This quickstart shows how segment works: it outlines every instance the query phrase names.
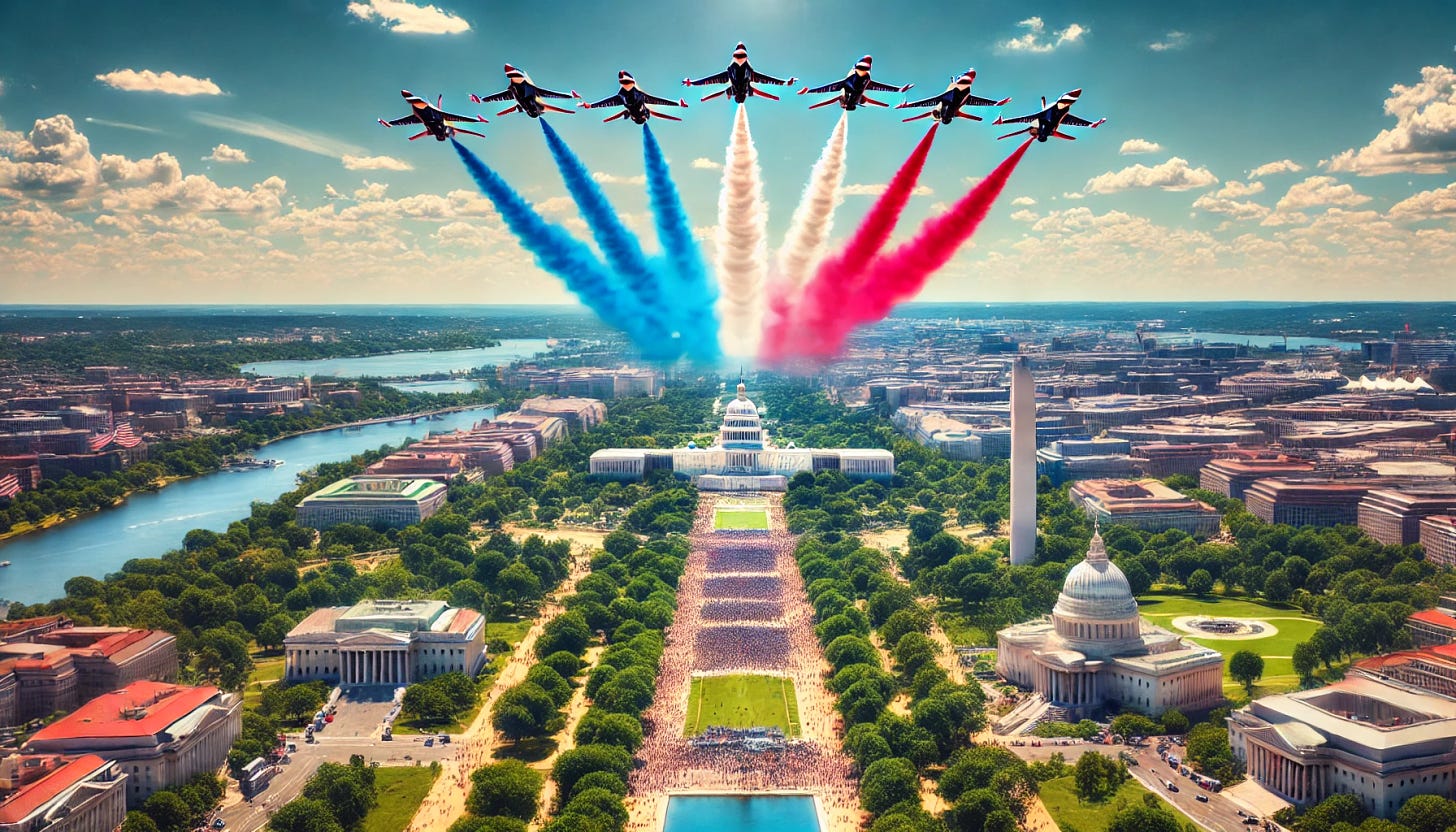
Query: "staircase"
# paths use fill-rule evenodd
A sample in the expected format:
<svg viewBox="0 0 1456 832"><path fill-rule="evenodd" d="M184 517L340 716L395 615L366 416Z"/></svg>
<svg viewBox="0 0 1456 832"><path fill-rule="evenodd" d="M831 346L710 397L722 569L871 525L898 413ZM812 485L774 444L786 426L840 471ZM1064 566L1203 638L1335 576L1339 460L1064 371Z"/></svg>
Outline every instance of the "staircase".
<svg viewBox="0 0 1456 832"><path fill-rule="evenodd" d="M1006 736L1021 733L1021 729L1030 721L1038 717L1048 704L1041 694L1033 694L1021 703L1009 713L997 720L993 727L994 732L999 735Z"/></svg>

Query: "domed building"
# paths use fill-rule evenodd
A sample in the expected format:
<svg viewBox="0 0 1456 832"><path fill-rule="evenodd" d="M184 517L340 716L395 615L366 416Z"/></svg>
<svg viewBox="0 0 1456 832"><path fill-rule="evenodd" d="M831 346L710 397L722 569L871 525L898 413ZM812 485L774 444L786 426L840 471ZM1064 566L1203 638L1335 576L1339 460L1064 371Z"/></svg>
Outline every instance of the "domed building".
<svg viewBox="0 0 1456 832"><path fill-rule="evenodd" d="M1217 706L1222 700L1223 657L1219 652L1187 641L1169 631L1144 622L1125 574L1109 560L1100 532L1094 535L1085 558L1070 570L1051 616L998 631L998 672L1009 681L1036 692L1053 705L1066 710L1069 718L1084 718L1098 711L1137 710L1156 717L1169 707L1191 712Z"/></svg>
<svg viewBox="0 0 1456 832"><path fill-rule="evenodd" d="M894 473L894 454L884 449L800 449L791 444L784 449L773 445L764 429L759 408L747 395L745 383L740 378L735 395L723 408L723 420L713 447L701 448L691 441L686 447L667 450L651 449L601 449L590 457L590 474L619 480L641 480L650 472L664 470L692 481L699 489L715 491L786 491L788 479L799 472L838 471L851 479L889 479Z"/></svg>

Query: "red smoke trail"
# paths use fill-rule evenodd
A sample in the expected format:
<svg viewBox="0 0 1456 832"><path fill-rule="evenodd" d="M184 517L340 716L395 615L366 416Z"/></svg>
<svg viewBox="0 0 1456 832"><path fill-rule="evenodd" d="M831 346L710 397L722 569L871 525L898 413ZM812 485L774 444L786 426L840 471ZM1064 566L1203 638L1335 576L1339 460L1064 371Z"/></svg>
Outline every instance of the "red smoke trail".
<svg viewBox="0 0 1456 832"><path fill-rule="evenodd" d="M799 334L804 341L803 355L824 359L831 358L840 352L849 334L856 326L882 320L896 304L917 294L931 275L944 266L973 234L1001 193L1031 143L1028 139L983 180L946 212L926 222L914 239L873 260L858 278L856 291L829 298L828 313L817 327L803 329Z"/></svg>
<svg viewBox="0 0 1456 832"><path fill-rule="evenodd" d="M851 236L843 250L821 262L810 282L804 287L801 299L790 309L785 309L793 300L778 295L770 299L770 314L760 351L761 358L772 364L798 351L794 346L807 335L802 330L821 328L825 317L833 314L843 294L857 290L860 277L889 239L917 184L932 145L939 122L935 122L928 130Z"/></svg>

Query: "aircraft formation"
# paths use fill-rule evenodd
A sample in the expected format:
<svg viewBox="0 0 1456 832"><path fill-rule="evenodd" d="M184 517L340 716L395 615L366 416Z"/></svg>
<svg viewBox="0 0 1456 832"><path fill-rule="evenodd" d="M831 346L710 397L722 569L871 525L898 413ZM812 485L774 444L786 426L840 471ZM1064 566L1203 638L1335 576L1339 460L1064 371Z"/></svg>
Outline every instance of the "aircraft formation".
<svg viewBox="0 0 1456 832"><path fill-rule="evenodd" d="M663 107L688 107L685 99L672 100L652 95L641 88L629 70L619 70L617 92L596 102L587 102L574 90L564 94L536 85L524 70L505 63L504 70L509 83L504 91L485 96L471 95L472 103L513 101L498 117L521 111L535 120L547 112L571 114L575 111L552 105L542 99L577 100L577 107L587 109L616 108L620 111L603 119L608 122L624 118L643 126L653 117L681 122L682 118L660 111ZM723 87L701 98L703 102L722 97L740 104L755 96L778 101L780 97L764 91L760 86L793 86L797 77L782 79L756 71L749 62L746 46L740 41L734 49L730 63L724 71L697 79L683 78L683 86ZM800 88L798 95L834 94L808 108L815 109L837 103L846 112L866 106L890 107L867 93L907 93L915 84L893 85L872 79L872 55L863 55L844 78L820 86ZM965 110L971 107L1004 107L1012 98L993 100L970 93L977 74L973 68L953 77L944 92L932 97L898 104L895 109L928 108L928 112L902 119L908 122L930 117L947 126L958 118L979 121L984 119ZM1091 122L1069 112L1083 91L1078 89L1067 92L1049 106L1043 96L1041 111L1014 118L996 117L993 125L1023 123L1031 126L998 138L1027 134L1041 143L1052 137L1070 140L1076 138L1061 129L1070 126L1096 128L1106 121L1105 117ZM401 93L411 107L410 115L392 120L378 119L386 127L417 124L425 128L410 141L429 135L442 142L461 133L484 138L483 134L454 125L458 123L488 123L484 117L459 115L443 110L443 95L434 104L404 89Z"/></svg>

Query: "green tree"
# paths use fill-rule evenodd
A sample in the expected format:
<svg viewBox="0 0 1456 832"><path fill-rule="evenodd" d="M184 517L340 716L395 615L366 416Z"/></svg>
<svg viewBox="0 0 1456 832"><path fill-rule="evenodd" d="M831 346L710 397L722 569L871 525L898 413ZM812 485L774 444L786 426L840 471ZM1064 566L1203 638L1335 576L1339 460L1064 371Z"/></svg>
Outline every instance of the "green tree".
<svg viewBox="0 0 1456 832"><path fill-rule="evenodd" d="M1120 810L1114 815L1107 828L1107 832L1183 832L1183 828L1175 815L1161 808L1148 806L1131 806Z"/></svg>
<svg viewBox="0 0 1456 832"><path fill-rule="evenodd" d="M1305 812L1300 821L1300 832L1332 832L1336 824L1343 823L1356 827L1369 815L1359 798L1352 794L1342 793L1332 795Z"/></svg>
<svg viewBox="0 0 1456 832"><path fill-rule="evenodd" d="M127 812L120 828L120 832L159 832L159 828L149 815L139 810L133 810Z"/></svg>
<svg viewBox="0 0 1456 832"><path fill-rule="evenodd" d="M1169 708L1161 715L1160 720L1164 733L1172 735L1187 733L1190 726L1190 721L1183 713L1175 708Z"/></svg>
<svg viewBox="0 0 1456 832"><path fill-rule="evenodd" d="M1425 794L1413 796L1406 799L1399 809L1395 820L1413 832L1444 832L1451 827L1456 825L1456 802L1438 795Z"/></svg>
<svg viewBox="0 0 1456 832"><path fill-rule="evenodd" d="M1245 686L1247 693L1252 696L1253 685L1262 677L1264 670L1264 659L1259 654L1249 650L1239 650L1229 660L1228 668L1230 676Z"/></svg>
<svg viewBox="0 0 1456 832"><path fill-rule="evenodd" d="M1088 752L1081 755L1074 767L1074 788L1080 800L1088 802L1099 802L1110 797L1128 777L1125 766L1119 762L1096 752Z"/></svg>
<svg viewBox="0 0 1456 832"><path fill-rule="evenodd" d="M639 719L629 714L619 713L602 713L595 709L589 709L578 725L575 736L577 745L600 744L620 747L634 753L642 744L644 736L643 727Z"/></svg>
<svg viewBox="0 0 1456 832"><path fill-rule="evenodd" d="M304 797L321 802L327 806L340 826L350 830L358 826L376 802L373 770L362 765L345 765L333 763L322 763L305 785L302 793Z"/></svg>
<svg viewBox="0 0 1456 832"><path fill-rule="evenodd" d="M878 814L895 805L905 801L919 799L919 781L915 767L909 760L902 758L889 758L875 761L868 766L861 778L860 785L861 803L865 810L873 814Z"/></svg>
<svg viewBox="0 0 1456 832"><path fill-rule="evenodd" d="M1141 714L1131 713L1125 713L1112 718L1110 725L1112 733L1119 735L1125 738L1135 736L1151 736L1160 732L1160 726L1149 718Z"/></svg>
<svg viewBox="0 0 1456 832"><path fill-rule="evenodd" d="M472 785L467 802L468 810L473 814L481 816L497 815L514 817L529 822L537 812L538 796L544 781L541 774L517 760L506 760L477 769L471 776Z"/></svg>
<svg viewBox="0 0 1456 832"><path fill-rule="evenodd" d="M1320 662L1320 657L1317 646L1311 641L1297 643L1292 652L1292 661L1293 667L1303 683L1307 685L1314 681L1316 671Z"/></svg>
<svg viewBox="0 0 1456 832"><path fill-rule="evenodd" d="M142 811L151 818L160 832L181 832L190 828L193 815L191 807L176 792L163 790L152 794L142 806Z"/></svg>
<svg viewBox="0 0 1456 832"><path fill-rule="evenodd" d="M624 749L613 746L595 744L580 746L561 753L553 764L551 776L556 783L560 794L570 794L578 780L590 773L598 771L606 771L625 781L632 764L631 754Z"/></svg>
<svg viewBox="0 0 1456 832"><path fill-rule="evenodd" d="M456 714L455 705L439 687L425 682L418 682L407 687L402 702L402 710L422 723L436 725L450 722Z"/></svg>
<svg viewBox="0 0 1456 832"><path fill-rule="evenodd" d="M275 832L343 832L343 828L335 818L326 802L304 797L293 800L279 808L269 820L269 828Z"/></svg>
<svg viewBox="0 0 1456 832"><path fill-rule="evenodd" d="M1214 586L1214 579L1208 570L1200 568L1189 575L1185 584L1188 591L1199 596L1204 596L1211 592Z"/></svg>
<svg viewBox="0 0 1456 832"><path fill-rule="evenodd" d="M295 625L293 618L286 613L278 612L259 624L254 633L255 641L265 650L281 649L285 638Z"/></svg>

